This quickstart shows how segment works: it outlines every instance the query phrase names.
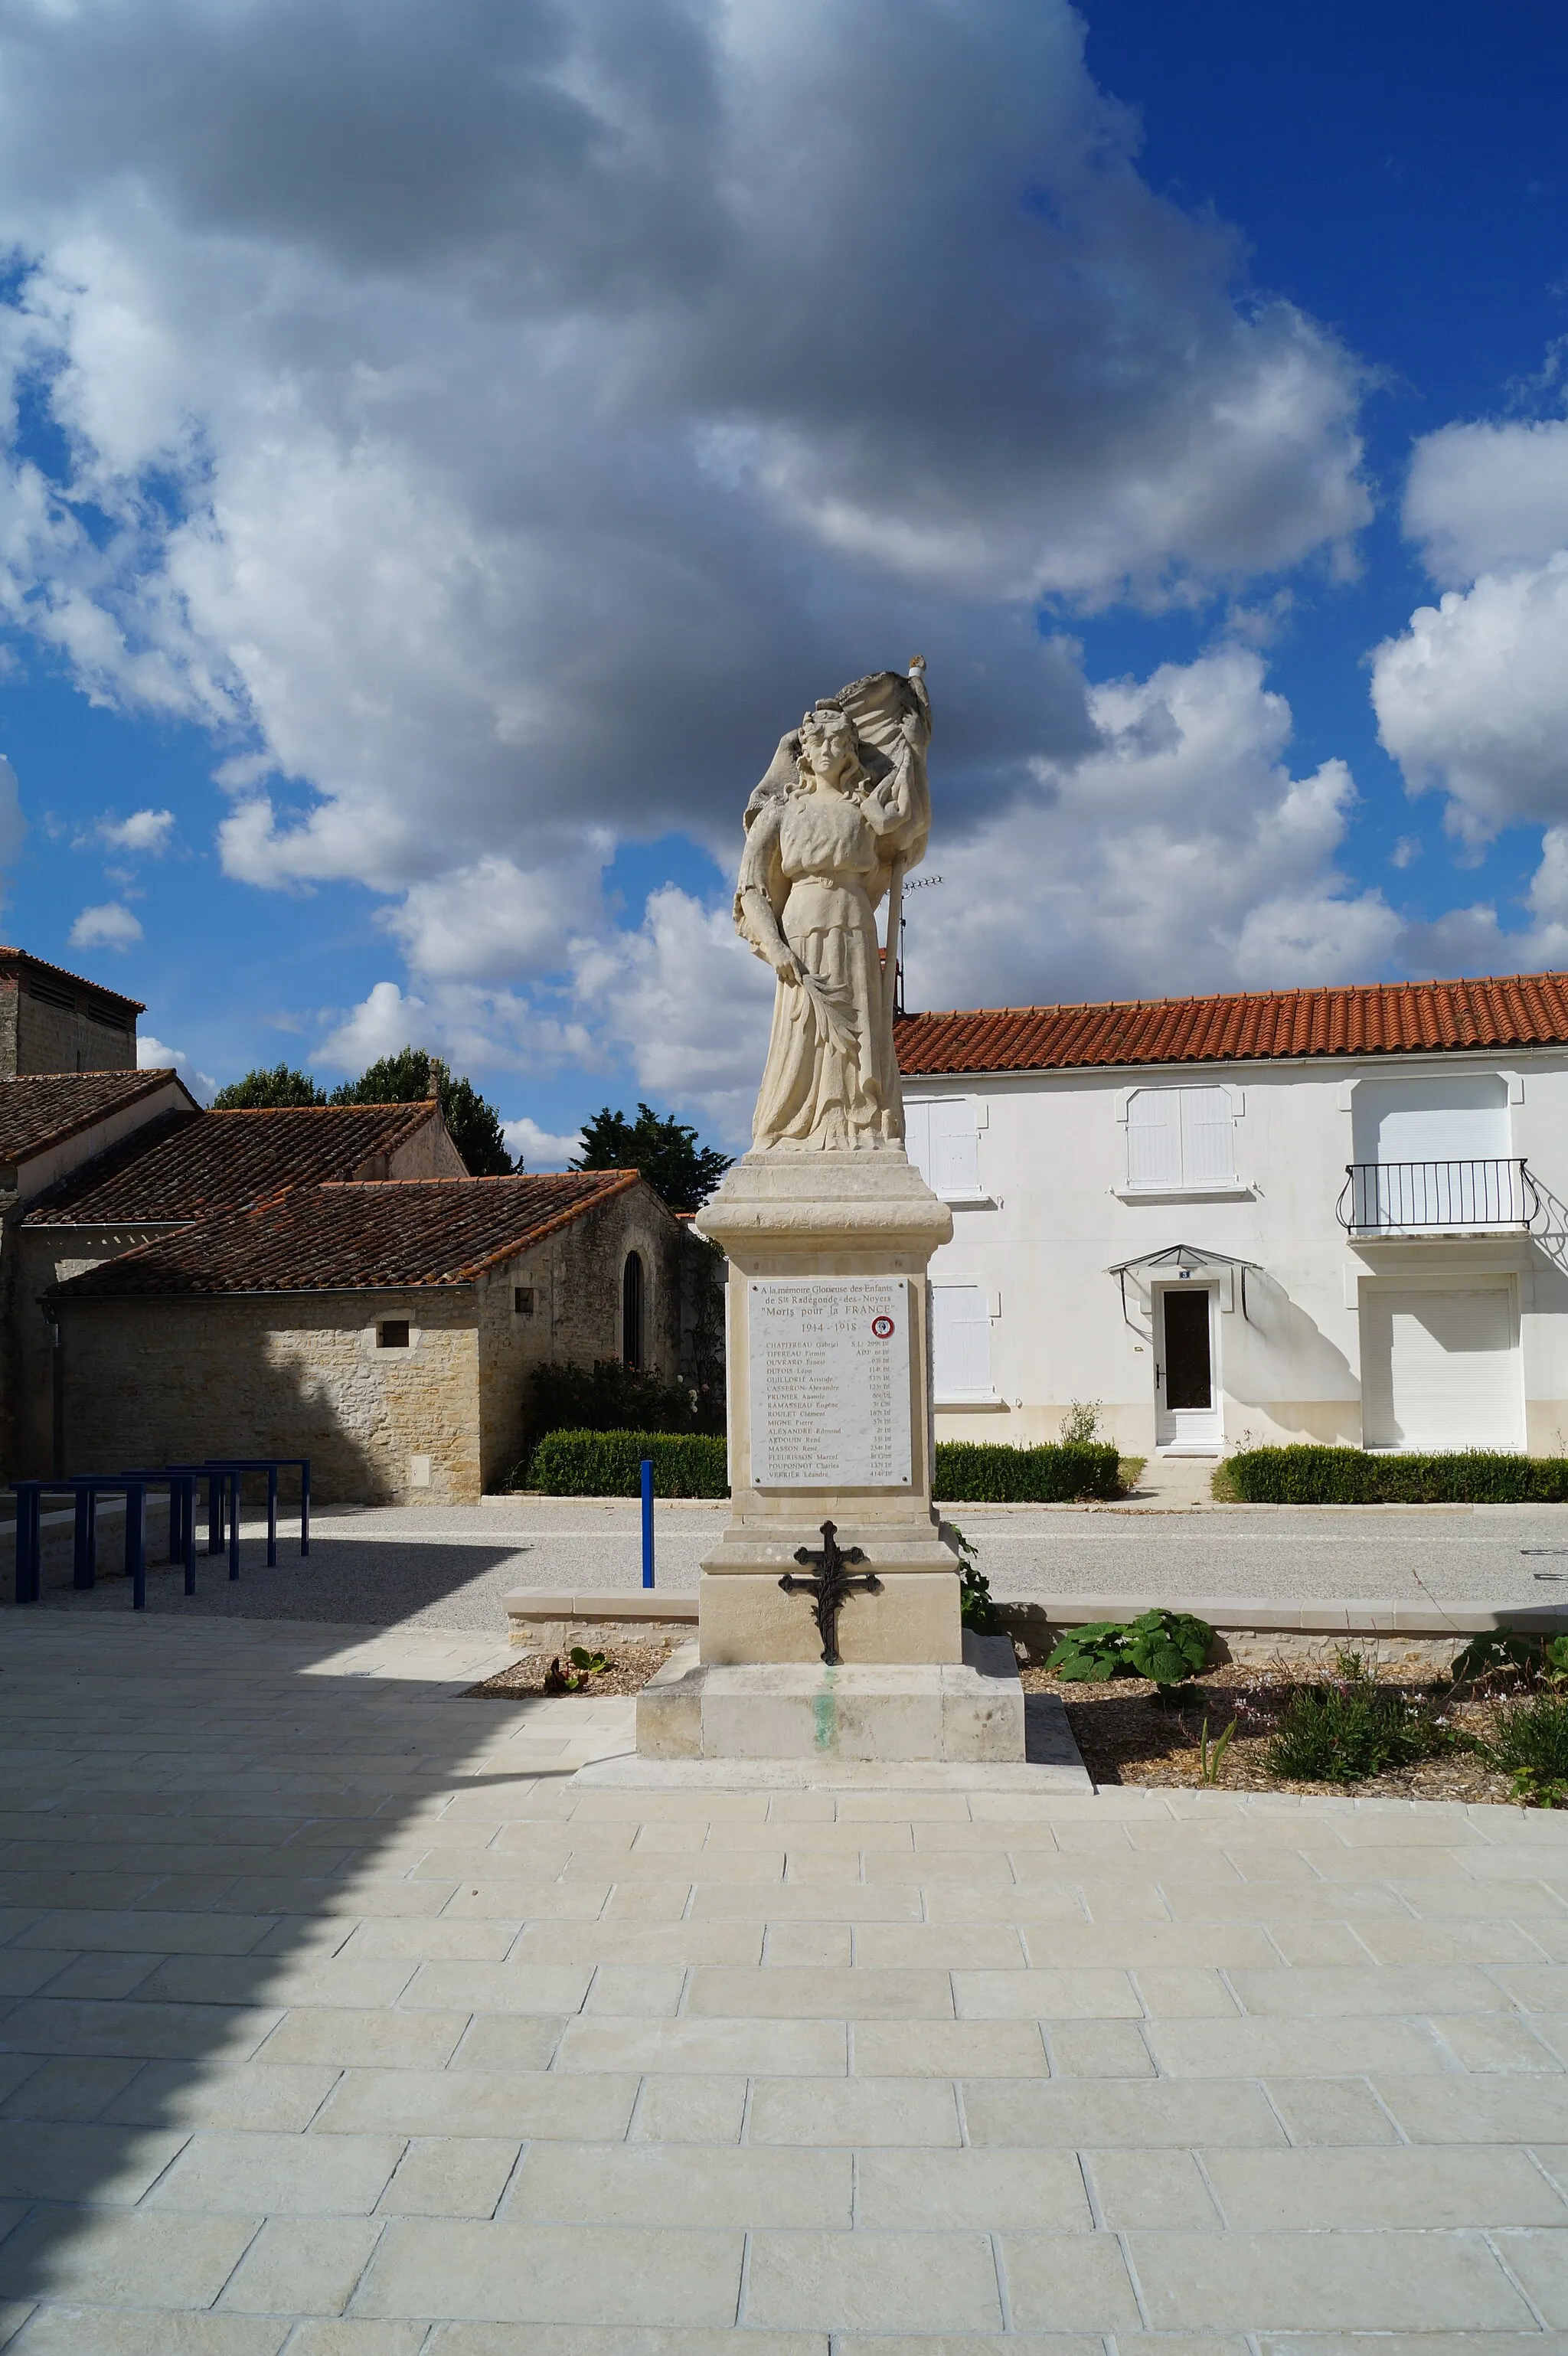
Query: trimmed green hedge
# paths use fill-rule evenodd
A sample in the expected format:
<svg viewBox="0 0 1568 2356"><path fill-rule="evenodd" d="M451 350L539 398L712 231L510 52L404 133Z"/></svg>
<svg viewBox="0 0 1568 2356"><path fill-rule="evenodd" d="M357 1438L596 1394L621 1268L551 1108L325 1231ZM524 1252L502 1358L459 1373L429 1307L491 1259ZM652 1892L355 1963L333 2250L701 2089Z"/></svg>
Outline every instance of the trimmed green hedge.
<svg viewBox="0 0 1568 2356"><path fill-rule="evenodd" d="M941 1503L1031 1503L1069 1502L1080 1497L1114 1498L1120 1494L1118 1451L1113 1446L1102 1444L1049 1444L1022 1448L997 1442L938 1441L935 1450L933 1496Z"/></svg>
<svg viewBox="0 0 1568 2356"><path fill-rule="evenodd" d="M538 1443L528 1469L527 1487L559 1494L635 1496L639 1492L641 1461L652 1459L656 1494L663 1497L725 1497L729 1493L726 1440L722 1436L628 1431L556 1430L549 1433Z"/></svg>
<svg viewBox="0 0 1568 2356"><path fill-rule="evenodd" d="M727 1446L723 1437L619 1430L555 1430L539 1440L529 1462L524 1486L557 1494L635 1496L639 1491L641 1460L653 1460L656 1495L724 1498L728 1494ZM998 1443L938 1442L935 1453L935 1497L943 1504L1067 1502L1083 1496L1112 1498L1120 1494L1116 1449L1104 1445L1015 1447Z"/></svg>
<svg viewBox="0 0 1568 2356"><path fill-rule="evenodd" d="M1477 1450L1430 1454L1371 1454L1355 1448L1299 1445L1243 1451L1224 1461L1222 1484L1238 1503L1275 1504L1453 1503L1568 1502L1568 1460Z"/></svg>

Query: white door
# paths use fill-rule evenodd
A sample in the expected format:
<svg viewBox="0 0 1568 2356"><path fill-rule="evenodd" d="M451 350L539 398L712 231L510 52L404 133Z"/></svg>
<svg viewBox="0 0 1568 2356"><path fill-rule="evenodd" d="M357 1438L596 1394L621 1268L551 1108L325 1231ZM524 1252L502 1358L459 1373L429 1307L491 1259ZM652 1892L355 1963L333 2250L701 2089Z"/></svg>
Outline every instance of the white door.
<svg viewBox="0 0 1568 2356"><path fill-rule="evenodd" d="M1398 1290L1368 1288L1362 1298L1364 1442L1372 1447L1433 1450L1476 1447L1514 1449L1523 1446L1522 1374L1510 1287L1493 1286L1462 1290Z"/></svg>
<svg viewBox="0 0 1568 2356"><path fill-rule="evenodd" d="M1215 1356L1216 1294L1213 1288L1187 1281L1157 1290L1156 1439L1159 1448L1211 1452L1218 1448L1221 1436L1221 1417Z"/></svg>

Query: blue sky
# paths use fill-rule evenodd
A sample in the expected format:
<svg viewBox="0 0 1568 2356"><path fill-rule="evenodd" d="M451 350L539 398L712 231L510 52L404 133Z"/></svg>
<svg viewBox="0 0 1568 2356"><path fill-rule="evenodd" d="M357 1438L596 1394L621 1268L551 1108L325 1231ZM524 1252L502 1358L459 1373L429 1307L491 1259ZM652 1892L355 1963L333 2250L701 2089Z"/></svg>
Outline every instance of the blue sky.
<svg viewBox="0 0 1568 2356"><path fill-rule="evenodd" d="M859 672L926 653L935 707L933 888L911 909L911 1003L1006 1003L1568 963L1568 208L1561 123L1568 18L1544 5L1262 8L1235 0L579 0L362 8L347 0L87 0L69 19L37 0L0 27L0 237L12 254L0 347L9 430L0 496L0 745L5 937L147 1001L146 1032L213 1081L283 1056L330 1081L411 1036L473 1072L539 1168L598 1105L645 1097L739 1142L759 1064L769 979L729 933L728 877L745 796L804 704Z"/></svg>

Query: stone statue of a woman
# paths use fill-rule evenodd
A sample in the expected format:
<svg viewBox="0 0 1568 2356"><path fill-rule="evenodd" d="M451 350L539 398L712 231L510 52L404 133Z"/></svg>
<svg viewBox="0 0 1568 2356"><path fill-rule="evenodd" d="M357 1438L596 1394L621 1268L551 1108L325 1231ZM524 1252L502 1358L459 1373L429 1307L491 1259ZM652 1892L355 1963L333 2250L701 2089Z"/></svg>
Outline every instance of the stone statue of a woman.
<svg viewBox="0 0 1568 2356"><path fill-rule="evenodd" d="M916 657L908 674L876 673L818 702L784 738L746 810L747 835L735 900L736 928L778 976L772 1033L753 1120L753 1150L874 1149L902 1142L904 1127L892 1023L902 877L923 857L931 821L925 756L931 723L923 659ZM888 901L886 955L878 938L875 910Z"/></svg>

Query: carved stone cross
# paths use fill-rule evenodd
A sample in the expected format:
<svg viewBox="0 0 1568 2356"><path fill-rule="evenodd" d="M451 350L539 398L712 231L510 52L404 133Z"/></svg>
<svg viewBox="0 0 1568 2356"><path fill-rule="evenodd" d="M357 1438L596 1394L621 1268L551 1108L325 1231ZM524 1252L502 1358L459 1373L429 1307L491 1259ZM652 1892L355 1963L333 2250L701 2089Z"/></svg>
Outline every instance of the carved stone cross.
<svg viewBox="0 0 1568 2356"><path fill-rule="evenodd" d="M837 1547L835 1522L827 1519L821 1526L823 1544L821 1550L797 1549L795 1561L816 1568L816 1576L801 1579L788 1571L778 1580L782 1590L790 1595L799 1591L814 1594L813 1618L823 1639L822 1661L828 1665L840 1665L837 1637L838 1613L845 1599L850 1592L881 1593L881 1583L872 1571L853 1577L846 1567L865 1561L863 1551L858 1546L843 1551Z"/></svg>

